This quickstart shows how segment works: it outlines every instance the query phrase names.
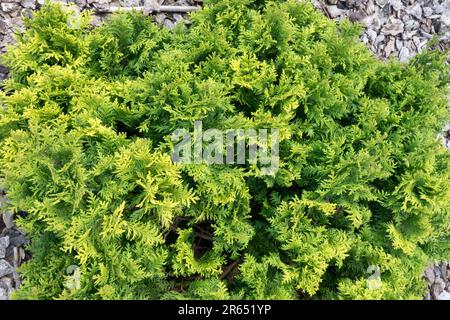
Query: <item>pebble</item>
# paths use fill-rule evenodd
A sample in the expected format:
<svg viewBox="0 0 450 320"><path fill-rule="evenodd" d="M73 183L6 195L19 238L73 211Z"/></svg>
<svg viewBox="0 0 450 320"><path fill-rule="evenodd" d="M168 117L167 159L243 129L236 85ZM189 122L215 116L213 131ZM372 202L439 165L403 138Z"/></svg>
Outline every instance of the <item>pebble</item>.
<svg viewBox="0 0 450 320"><path fill-rule="evenodd" d="M5 225L8 230L14 226L13 218L13 214L10 212L5 212L2 214L2 218Z"/></svg>
<svg viewBox="0 0 450 320"><path fill-rule="evenodd" d="M388 23L384 24L384 25L381 30L381 32L385 34L394 36L399 34L403 32L404 30L404 24L401 20L391 17L390 16Z"/></svg>
<svg viewBox="0 0 450 320"><path fill-rule="evenodd" d="M412 20L407 20L404 24L405 31L406 30L411 31L411 30L415 30L419 28L420 24L418 21L411 19Z"/></svg>
<svg viewBox="0 0 450 320"><path fill-rule="evenodd" d="M0 278L7 275L11 274L14 270L12 266L6 261L2 259L0 259Z"/></svg>
<svg viewBox="0 0 450 320"><path fill-rule="evenodd" d="M371 43L374 43L377 37L377 33L373 30L372 29L368 29L366 32L368 38Z"/></svg>
<svg viewBox="0 0 450 320"><path fill-rule="evenodd" d="M0 258L5 258L6 254L6 251L10 243L10 240L8 236L5 236L0 238Z"/></svg>
<svg viewBox="0 0 450 320"><path fill-rule="evenodd" d="M346 0L332 1L328 0L323 6L319 4L319 0L312 0L317 8L324 10L334 19L339 20L346 17L353 21L364 25L365 31L361 36L361 40L376 54L381 58L387 58L393 55L403 62L407 61L416 54L424 50L426 42L436 34L440 36L440 44L435 47L444 51L450 47L450 31L444 32L442 30L450 30L450 1L445 0ZM419 37L418 41L409 41L414 37ZM395 38L394 47L390 37ZM380 35L386 36L384 39Z"/></svg>
<svg viewBox="0 0 450 320"><path fill-rule="evenodd" d="M70 3L74 3L76 5L80 8L82 9L83 8L87 5L87 0L69 0Z"/></svg>
<svg viewBox="0 0 450 320"><path fill-rule="evenodd" d="M384 41L385 37L383 34L379 34L381 35L378 35L374 43L374 46L378 46L380 43Z"/></svg>
<svg viewBox="0 0 450 320"><path fill-rule="evenodd" d="M159 24L163 24L165 19L166 19L166 15L162 13L159 13L154 16L154 18L155 22Z"/></svg>
<svg viewBox="0 0 450 320"><path fill-rule="evenodd" d="M390 37L390 39L387 43L384 49L384 51L385 57L389 57L391 53L395 50L395 39L392 37Z"/></svg>
<svg viewBox="0 0 450 320"><path fill-rule="evenodd" d="M10 293L14 290L12 285L12 281L9 277L5 277L1 279L0 280L0 300L8 300L9 296Z"/></svg>
<svg viewBox="0 0 450 320"><path fill-rule="evenodd" d="M401 1L399 0L392 0L389 2L391 7L394 11L401 11L399 10L403 9L403 5Z"/></svg>
<svg viewBox="0 0 450 320"><path fill-rule="evenodd" d="M139 0L119 0L119 2L120 6L127 7L139 6L141 5L141 1Z"/></svg>
<svg viewBox="0 0 450 320"><path fill-rule="evenodd" d="M36 2L33 0L22 0L21 3L21 5L23 8L34 9L36 8Z"/></svg>
<svg viewBox="0 0 450 320"><path fill-rule="evenodd" d="M3 301L8 300L9 294L9 293L6 287L5 287L0 284L0 301Z"/></svg>
<svg viewBox="0 0 450 320"><path fill-rule="evenodd" d="M0 7L1 11L2 11L6 13L11 13L19 10L21 6L17 3L1 3Z"/></svg>
<svg viewBox="0 0 450 320"><path fill-rule="evenodd" d="M332 5L327 7L327 11L330 17L333 19L340 17L344 15L344 10L341 9L334 5Z"/></svg>
<svg viewBox="0 0 450 320"><path fill-rule="evenodd" d="M10 242L12 246L17 247L23 246L25 244L29 242L23 234L20 234L10 238Z"/></svg>
<svg viewBox="0 0 450 320"><path fill-rule="evenodd" d="M441 33L441 43L439 47L443 50L450 47L450 0L326 0L323 8L329 15L333 19L339 20L348 16L352 21L365 24L365 31L362 35L362 39L371 50L381 58L387 58L392 55L397 57L400 61L405 62L424 48L427 40L432 38L436 33ZM28 242L24 234L14 232L13 213L2 213L2 218L9 233L0 235L0 300L7 299L13 288L11 274L18 278L14 268L3 258L11 256L13 251L20 261L25 258L24 251L21 247ZM0 53L5 52L5 44L12 42L12 29L20 24L21 16L30 16L32 10L44 4L45 0L0 0ZM424 277L429 285L431 291L424 294L425 299L449 300L450 290L450 265L442 264L425 270ZM93 26L99 26L105 17L104 12L109 10L111 5L132 6L142 5L143 0L64 0L73 3L81 9L91 9L95 12ZM185 15L158 13L153 15L156 22L170 29L185 18ZM193 1L181 0L166 0L164 4L192 5ZM0 82L7 76L7 69L0 65ZM450 151L450 143L447 139L445 143ZM317 0L313 0L317 7L321 9Z"/></svg>
<svg viewBox="0 0 450 320"><path fill-rule="evenodd" d="M169 19L165 19L163 23L163 26L170 30L174 28L175 24Z"/></svg>
<svg viewBox="0 0 450 320"><path fill-rule="evenodd" d="M417 2L414 6L410 7L407 8L406 11L409 15L411 15L417 19L420 20L422 17L422 13L423 13L421 5L418 3Z"/></svg>
<svg viewBox="0 0 450 320"><path fill-rule="evenodd" d="M431 268L427 268L424 273L424 277L427 282L432 284L433 282L434 284L435 276L434 272Z"/></svg>
<svg viewBox="0 0 450 320"><path fill-rule="evenodd" d="M436 298L444 291L445 287L444 283L443 283L442 279L436 279L440 282L436 282L432 285L431 290L431 292L433 297Z"/></svg>
<svg viewBox="0 0 450 320"><path fill-rule="evenodd" d="M429 16L430 18L433 14L433 9L428 7L424 7L423 10L423 15L428 18Z"/></svg>
<svg viewBox="0 0 450 320"><path fill-rule="evenodd" d="M444 291L435 299L438 300L450 300L450 292L446 291Z"/></svg>
<svg viewBox="0 0 450 320"><path fill-rule="evenodd" d="M410 52L408 48L404 47L402 47L399 54L399 60L402 62L407 62L410 57Z"/></svg>

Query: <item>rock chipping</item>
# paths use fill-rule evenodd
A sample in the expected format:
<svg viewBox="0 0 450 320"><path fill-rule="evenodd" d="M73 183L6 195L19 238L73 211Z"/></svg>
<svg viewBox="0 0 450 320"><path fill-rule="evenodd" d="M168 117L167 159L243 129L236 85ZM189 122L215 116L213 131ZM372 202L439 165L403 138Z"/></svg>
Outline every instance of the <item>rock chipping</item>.
<svg viewBox="0 0 450 320"><path fill-rule="evenodd" d="M374 54L383 59L395 57L402 61L406 61L426 48L427 42L435 36L439 39L437 49L444 50L450 48L450 1L446 0L313 0L313 4L331 18L337 20L347 18L351 21L359 23L365 27L361 39L370 49Z"/></svg>
<svg viewBox="0 0 450 320"><path fill-rule="evenodd" d="M0 191L0 208L2 212L0 216L0 300L7 300L13 291L20 286L20 280L17 269L22 263L30 258L29 254L25 252L25 247L29 242L24 233L17 228L16 227L13 220L14 215L6 209L5 205L6 201L6 196L4 191Z"/></svg>

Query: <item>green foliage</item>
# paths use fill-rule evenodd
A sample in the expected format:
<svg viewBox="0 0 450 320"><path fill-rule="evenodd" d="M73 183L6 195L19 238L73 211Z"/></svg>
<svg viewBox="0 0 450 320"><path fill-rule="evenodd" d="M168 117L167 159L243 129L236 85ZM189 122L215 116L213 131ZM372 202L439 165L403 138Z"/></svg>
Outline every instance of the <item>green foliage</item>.
<svg viewBox="0 0 450 320"><path fill-rule="evenodd" d="M204 9L192 15L189 29L181 25L168 32L137 12L115 14L99 29L88 28L89 16L58 5L45 5L26 25L26 31L4 57L13 72L0 96L3 111L0 116L0 165L11 208L28 212L18 223L30 236L33 258L20 268L24 283L14 296L20 299L331 299L399 299L422 298L426 285L420 277L426 265L436 259L450 259L450 156L436 137L448 117L448 68L440 54L425 51L406 65L396 61L380 62L358 41L359 28L346 21L337 25L317 12L309 3L296 1L210 0ZM278 173L264 176L255 165L181 165L170 162L171 132L179 127L192 131L194 120L202 120L204 128L230 129L279 128L280 162ZM368 266L378 266L381 276L381 288L368 287ZM69 266L79 266L80 286L67 288Z"/></svg>

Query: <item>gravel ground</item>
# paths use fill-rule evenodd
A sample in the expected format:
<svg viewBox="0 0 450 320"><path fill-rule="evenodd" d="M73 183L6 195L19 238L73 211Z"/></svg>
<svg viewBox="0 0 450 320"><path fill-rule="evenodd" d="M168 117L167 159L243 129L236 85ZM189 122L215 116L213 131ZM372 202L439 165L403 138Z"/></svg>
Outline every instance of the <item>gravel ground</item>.
<svg viewBox="0 0 450 320"><path fill-rule="evenodd" d="M439 39L436 49L445 50L450 48L450 0L312 0L315 7L324 12L329 18L337 20L347 18L364 26L364 30L361 39L375 55L381 59L397 58L401 61L406 61L426 48L426 43L436 35ZM23 262L30 258L24 248L28 241L23 233L15 227L12 213L3 210L0 219L0 300L6 300L12 291L19 287L20 280L15 269ZM0 55L6 51L6 46L13 42L12 34L14 29L22 26L21 17L31 17L33 10L37 9L43 4L45 0L0 0ZM92 9L95 13L93 25L99 25L111 11L111 7L121 6L125 7L142 6L148 1L162 5L193 6L201 5L203 0L59 0L59 2L73 3L83 10ZM424 271L424 278L428 283L428 291L425 296L424 300L450 300L450 262L435 263ZM166 14L162 12L153 14L155 21L169 28L173 28L176 23L187 22L186 15L175 13ZM450 151L450 124L444 130L442 137L445 144ZM8 70L0 64L0 82L8 76ZM5 193L0 190L0 207L6 200Z"/></svg>
<svg viewBox="0 0 450 320"><path fill-rule="evenodd" d="M345 18L364 25L364 30L361 39L370 49L374 54L383 59L396 56L400 61L405 61L425 49L427 41L436 35L440 40L437 46L441 51L450 48L450 0L325 0L325 3L318 0L313 0L314 5L331 18L337 20Z"/></svg>
<svg viewBox="0 0 450 320"><path fill-rule="evenodd" d="M3 210L3 207L6 200L5 192L0 190L0 207L2 210L2 214L0 216L0 300L7 300L12 291L16 289L20 286L20 279L15 269L23 262L30 258L29 254L25 252L24 247L28 242L25 235L15 227L13 219L13 214L7 211Z"/></svg>
<svg viewBox="0 0 450 320"><path fill-rule="evenodd" d="M428 283L428 287L429 291L426 295L424 299L427 300L450 300L450 262L445 263L437 263L434 265L427 268L424 274L424 277Z"/></svg>

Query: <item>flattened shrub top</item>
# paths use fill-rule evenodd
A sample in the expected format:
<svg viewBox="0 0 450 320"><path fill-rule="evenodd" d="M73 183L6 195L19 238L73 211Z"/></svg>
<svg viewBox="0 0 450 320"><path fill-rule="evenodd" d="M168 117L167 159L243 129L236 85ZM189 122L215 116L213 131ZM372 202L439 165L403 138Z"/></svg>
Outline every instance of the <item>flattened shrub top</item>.
<svg viewBox="0 0 450 320"><path fill-rule="evenodd" d="M450 259L450 156L436 136L449 116L447 95L448 71L444 55L427 51L404 65L396 61L380 62L358 41L359 28L346 21L336 25L304 1L209 0L204 9L192 15L189 29L180 24L172 31L163 30L139 12L114 14L102 27L90 29L88 14L49 3L25 23L27 29L4 57L13 72L0 96L3 110L0 116L0 165L11 208L28 212L18 222L31 238L32 259L20 268L24 283L14 298L129 299L171 299L176 298L237 299L382 299L421 298L427 285L420 277L426 265L436 259ZM172 131L182 128L191 131L195 120L201 120L204 128L231 129L279 129L279 169L275 175L263 175L257 165L174 164L170 159Z"/></svg>

